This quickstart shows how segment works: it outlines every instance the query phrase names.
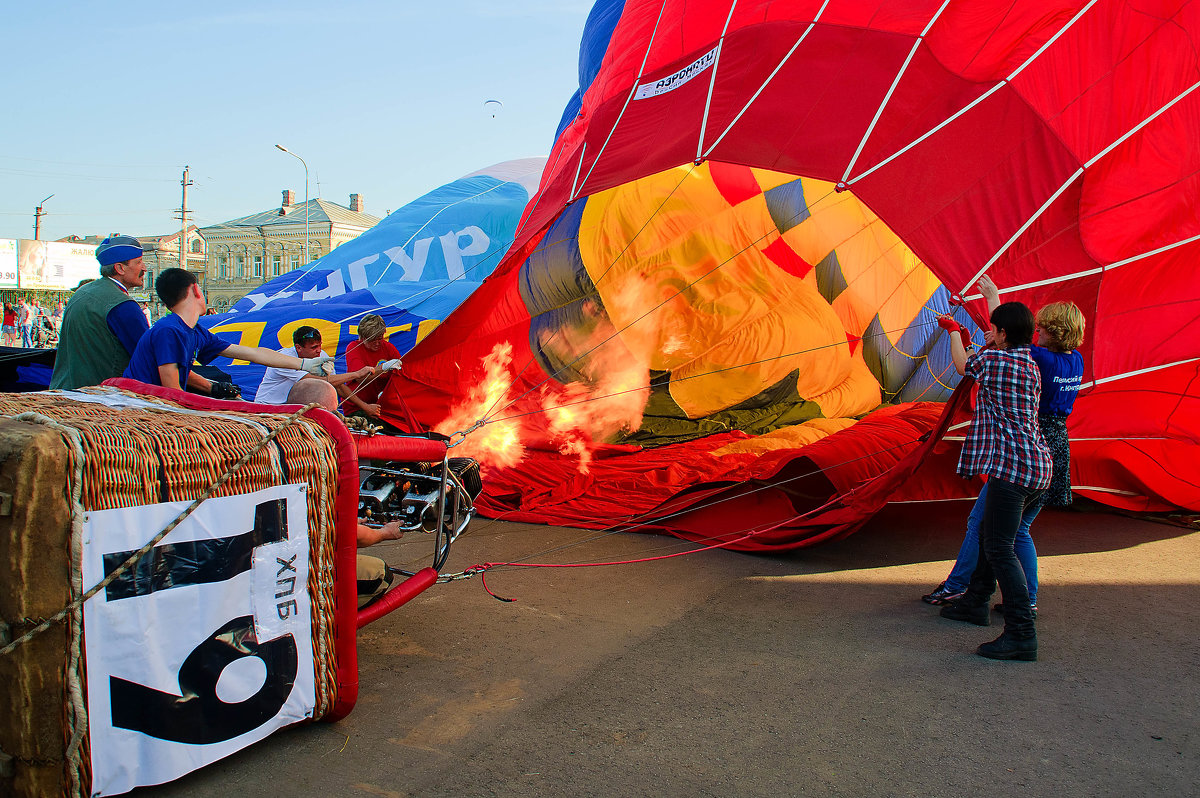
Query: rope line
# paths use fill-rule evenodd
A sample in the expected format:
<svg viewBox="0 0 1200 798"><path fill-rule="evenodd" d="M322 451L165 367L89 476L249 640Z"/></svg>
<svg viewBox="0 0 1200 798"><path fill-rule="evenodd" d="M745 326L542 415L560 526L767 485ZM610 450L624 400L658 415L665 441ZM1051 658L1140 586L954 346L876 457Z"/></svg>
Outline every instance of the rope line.
<svg viewBox="0 0 1200 798"><path fill-rule="evenodd" d="M726 502L751 496L766 490L770 490L865 459L906 447L921 441L920 435L893 445L779 481L765 483L734 496L704 501L662 516L652 516L653 510L632 514L612 525L598 530L599 534L589 536L581 540L533 553L504 564L515 565L534 557L539 557L583 545L617 534L621 534L652 526L659 526L664 521L689 513L711 508ZM831 502L827 502L821 506L792 517L769 529L775 529L821 510ZM438 581L447 582L468 578L473 575L464 571L454 574L445 574ZM502 516L518 512L518 508L504 512L481 529L471 530L477 534L502 520ZM736 543L740 540L720 541L709 549ZM857 486L832 500L851 495L862 486ZM714 536L700 540L717 540ZM757 535L769 530L759 530Z"/></svg>

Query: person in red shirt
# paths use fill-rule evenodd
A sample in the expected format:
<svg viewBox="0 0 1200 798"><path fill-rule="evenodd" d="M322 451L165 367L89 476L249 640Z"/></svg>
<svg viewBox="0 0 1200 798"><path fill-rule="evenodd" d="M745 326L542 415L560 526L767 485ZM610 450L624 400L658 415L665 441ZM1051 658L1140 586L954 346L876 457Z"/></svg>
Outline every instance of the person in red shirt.
<svg viewBox="0 0 1200 798"><path fill-rule="evenodd" d="M399 370L401 363L399 350L387 340L385 321L378 314L366 314L360 321L358 327L359 339L348 346L345 353L348 373L369 367L376 369L374 375L346 383L350 393L343 406L353 406L348 415L364 416L379 424L381 411L380 398L389 381L391 371Z"/></svg>
<svg viewBox="0 0 1200 798"><path fill-rule="evenodd" d="M17 327L17 319L16 310L10 302L4 302L2 326L3 334L3 346L16 347L18 334Z"/></svg>

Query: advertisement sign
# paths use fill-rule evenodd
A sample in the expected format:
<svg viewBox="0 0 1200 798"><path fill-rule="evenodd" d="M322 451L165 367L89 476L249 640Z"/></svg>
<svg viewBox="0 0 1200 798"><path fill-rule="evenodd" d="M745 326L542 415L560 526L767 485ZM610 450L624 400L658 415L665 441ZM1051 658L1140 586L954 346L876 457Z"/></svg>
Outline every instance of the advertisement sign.
<svg viewBox="0 0 1200 798"><path fill-rule="evenodd" d="M147 554L83 605L92 769L92 795L116 795L140 786L165 783L220 759L292 723L311 717L316 703L308 572L307 486L300 483L206 501ZM189 501L90 512L86 515L83 534L83 580L86 585L98 584L179 515Z"/></svg>
<svg viewBox="0 0 1200 798"><path fill-rule="evenodd" d="M0 239L0 289L18 288L17 249L17 241L12 239Z"/></svg>
<svg viewBox="0 0 1200 798"><path fill-rule="evenodd" d="M99 265L95 258L96 246L83 244L34 240L18 240L17 247L19 286L22 290L74 290L82 281L99 278Z"/></svg>

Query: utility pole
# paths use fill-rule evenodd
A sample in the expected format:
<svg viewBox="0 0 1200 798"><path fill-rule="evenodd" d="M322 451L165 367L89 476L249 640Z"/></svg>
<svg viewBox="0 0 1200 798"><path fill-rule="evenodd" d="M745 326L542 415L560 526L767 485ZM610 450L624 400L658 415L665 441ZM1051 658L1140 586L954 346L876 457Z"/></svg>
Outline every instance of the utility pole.
<svg viewBox="0 0 1200 798"><path fill-rule="evenodd" d="M179 268L186 269L187 234L189 212L187 202L187 187L193 184L189 177L189 166L185 166L181 179L182 193L182 199L181 206L178 217L181 222L181 230L179 242Z"/></svg>
<svg viewBox="0 0 1200 798"><path fill-rule="evenodd" d="M44 203L54 196L52 193L38 204L35 210L35 224L34 228L35 236L35 240L40 240L40 220L43 215L45 215L43 208Z"/></svg>

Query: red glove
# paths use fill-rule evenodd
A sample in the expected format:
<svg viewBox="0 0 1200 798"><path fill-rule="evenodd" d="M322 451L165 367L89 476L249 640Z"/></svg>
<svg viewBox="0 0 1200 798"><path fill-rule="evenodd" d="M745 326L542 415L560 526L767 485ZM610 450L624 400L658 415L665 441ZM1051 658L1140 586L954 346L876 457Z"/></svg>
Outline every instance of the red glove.
<svg viewBox="0 0 1200 798"><path fill-rule="evenodd" d="M948 332L958 334L962 343L964 349L970 348L973 344L970 334L966 328L947 315L938 317L938 323L940 327Z"/></svg>
<svg viewBox="0 0 1200 798"><path fill-rule="evenodd" d="M958 332L962 330L962 328L960 324L948 315L938 317L937 322L941 328L949 332Z"/></svg>

